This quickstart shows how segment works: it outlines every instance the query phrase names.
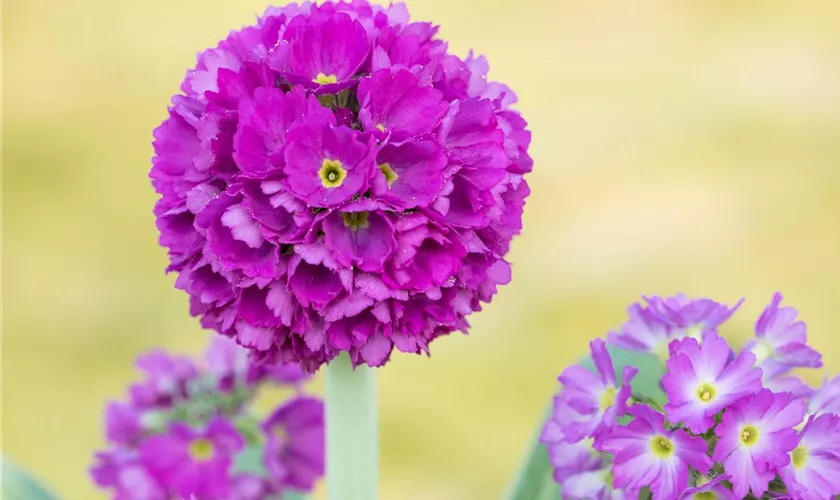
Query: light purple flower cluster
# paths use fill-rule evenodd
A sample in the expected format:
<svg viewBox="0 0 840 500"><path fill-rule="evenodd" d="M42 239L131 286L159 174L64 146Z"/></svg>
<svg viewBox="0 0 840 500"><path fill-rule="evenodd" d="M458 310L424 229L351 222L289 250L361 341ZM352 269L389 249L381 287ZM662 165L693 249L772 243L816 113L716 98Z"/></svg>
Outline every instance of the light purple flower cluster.
<svg viewBox="0 0 840 500"><path fill-rule="evenodd" d="M528 186L523 177L532 167L526 123L512 107L517 97L507 86L487 81L488 61L471 54L464 60L447 53L447 43L435 38L437 27L425 22L410 22L405 5L377 6L355 1L269 8L255 25L233 32L215 48L203 52L172 102L168 117L155 132L152 183L161 197L155 208L161 244L169 248L170 270L180 273L175 286L190 294L192 315L201 316L203 325L236 339L261 359L299 362L309 372L346 350L355 364L383 365L394 347L406 353L428 353L428 343L436 337L469 327L465 317L481 308L512 275L505 257L513 236L519 233Z"/></svg>
<svg viewBox="0 0 840 500"><path fill-rule="evenodd" d="M614 348L659 355L665 362L665 372L657 387L631 389L639 374L637 368L625 366L619 380L604 341L597 339L590 344L596 373L578 365L567 368L559 378L564 388L555 398L554 409L543 430L541 440L546 446L564 499L692 499L786 498L808 500L829 500L840 494L840 376L815 391L789 372L795 368L816 368L822 366L820 353L806 345L806 329L793 308L780 306L782 297L777 293L756 323L755 338L736 354L716 330L738 307L731 308L708 299L692 300L682 295L666 299L653 297L631 307L629 321L617 332L609 333L608 342Z"/></svg>
<svg viewBox="0 0 840 500"><path fill-rule="evenodd" d="M172 356L158 350L138 357L137 366L146 375L144 380L129 387L127 401L109 403L104 414L109 449L97 453L91 474L98 487L110 490L115 500L170 500L174 498L197 500L261 500L280 497L287 491L309 491L324 473L324 408L320 400L302 393L299 384L307 377L297 365L267 367L249 362L247 351L228 338L216 336L207 350L204 363L199 365L189 358ZM266 384L292 386L296 394L265 418L259 419L249 407L259 389Z"/></svg>

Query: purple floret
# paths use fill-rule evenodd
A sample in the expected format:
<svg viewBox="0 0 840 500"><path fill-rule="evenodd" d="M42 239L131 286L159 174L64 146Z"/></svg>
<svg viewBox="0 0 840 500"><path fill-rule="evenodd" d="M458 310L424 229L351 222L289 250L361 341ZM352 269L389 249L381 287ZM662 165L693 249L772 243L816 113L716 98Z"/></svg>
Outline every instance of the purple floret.
<svg viewBox="0 0 840 500"><path fill-rule="evenodd" d="M437 337L468 328L467 317L492 299L498 287L511 281L511 267L505 259L512 239L521 231L523 206L530 191L524 177L534 165L527 151L531 140L526 121L512 107L517 97L507 86L487 80L488 62L482 57L449 55L433 24L410 22L404 5L381 7L359 0L270 7L255 25L233 32L216 47L203 52L173 99L168 118L155 130L152 183L160 197L155 209L161 244L169 249L169 270L179 274L175 285L190 295L190 312L208 327L251 349L253 359L268 363L295 362L310 373L344 350L355 364L386 364L394 347L408 353L429 353L429 343ZM148 387L147 399L160 396Z"/></svg>
<svg viewBox="0 0 840 500"><path fill-rule="evenodd" d="M707 332L703 335L702 344L692 337L674 342L671 347L672 354L666 365L667 371L661 381L669 401L664 407L665 413L671 423L684 423L687 428L697 434L702 434L714 425L714 417L725 408L743 398L751 395L762 389L760 370L754 367L755 357L751 352L743 352L735 358L726 341L714 332Z"/></svg>
<svg viewBox="0 0 840 500"><path fill-rule="evenodd" d="M229 472L235 453L244 446L243 440L231 423L222 418L217 418L209 423L205 430L196 430L179 423L173 423L169 433L151 437L140 446L141 461L150 474L160 485L185 497L195 495L201 498L227 498L230 494Z"/></svg>
<svg viewBox="0 0 840 500"><path fill-rule="evenodd" d="M771 302L763 312L756 323L756 338L748 343L745 348L754 352L760 365L766 371L780 374L792 368L801 367L817 368L822 366L821 355L807 344L806 325L803 321L797 319L798 311L791 307L781 307L782 295L776 292Z"/></svg>
<svg viewBox="0 0 840 500"><path fill-rule="evenodd" d="M311 490L317 480L324 475L325 463L324 406L320 400L307 397L300 397L291 400L277 409L264 421L262 428L266 438L264 461L277 487L301 490Z"/></svg>

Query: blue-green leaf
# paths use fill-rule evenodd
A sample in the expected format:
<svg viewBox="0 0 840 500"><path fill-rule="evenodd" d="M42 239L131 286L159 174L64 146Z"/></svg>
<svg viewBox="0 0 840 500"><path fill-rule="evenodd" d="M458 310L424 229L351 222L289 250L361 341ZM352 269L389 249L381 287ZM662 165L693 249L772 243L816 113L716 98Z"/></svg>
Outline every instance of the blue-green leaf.
<svg viewBox="0 0 840 500"><path fill-rule="evenodd" d="M0 497L4 500L57 500L60 498L53 494L30 475L9 460L4 456L0 455L0 465L2 468L2 489L0 489Z"/></svg>
<svg viewBox="0 0 840 500"><path fill-rule="evenodd" d="M540 421L524 463L507 497L510 500L555 500L561 498L559 487L553 480L553 469L549 461L546 447L538 440L543 426L554 406L550 403L545 417ZM666 399L659 383L664 372L664 366L656 356L610 348L609 349L618 378L623 368L629 365L640 369L632 382L634 394L643 395L662 405ZM579 364L594 371L594 363L591 357L587 357Z"/></svg>
<svg viewBox="0 0 840 500"><path fill-rule="evenodd" d="M552 408L550 404L549 411L541 421L532 440L530 449L507 498L511 500L552 500L560 498L559 486L553 480L553 469L549 461L547 450L545 445L538 440L542 431L543 424L550 414Z"/></svg>
<svg viewBox="0 0 840 500"><path fill-rule="evenodd" d="M231 472L238 473L246 473L261 476L266 476L267 472L263 463L263 448L258 445L253 445L247 447L236 455Z"/></svg>

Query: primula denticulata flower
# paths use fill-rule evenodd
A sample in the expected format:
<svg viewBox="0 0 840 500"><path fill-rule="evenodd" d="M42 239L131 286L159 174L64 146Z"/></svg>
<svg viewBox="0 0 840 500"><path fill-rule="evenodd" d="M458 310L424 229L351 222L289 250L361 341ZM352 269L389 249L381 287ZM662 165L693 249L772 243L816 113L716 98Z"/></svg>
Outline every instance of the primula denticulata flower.
<svg viewBox="0 0 840 500"><path fill-rule="evenodd" d="M634 304L629 309L629 319L618 331L608 333L608 339L611 345L624 349L655 354L665 361L669 356L668 347L672 341L687 338L700 339L705 332L715 332L717 327L731 317L740 306L742 300L732 307L707 299L690 299L682 294L670 298L652 297L645 297L646 304Z"/></svg>
<svg viewBox="0 0 840 500"><path fill-rule="evenodd" d="M591 353L599 374L594 374L581 366L573 366L566 369L558 380L564 385L564 391L555 398L555 411L551 420L555 424L552 428L562 430L562 442L575 443L587 437L593 437L596 441L612 428L617 422L617 415L621 415L625 412L627 399L630 397L631 389L630 383L636 373L636 368L628 367L623 370L620 384L616 377L612 362L603 340L597 339L591 343Z"/></svg>
<svg viewBox="0 0 840 500"><path fill-rule="evenodd" d="M713 457L717 462L721 462L732 478L733 490L737 496L743 497L751 491L755 496L761 496L767 491L770 482L776 477L779 468L788 464L790 459L788 455L796 446L796 432L793 428L803 421L805 413L804 401L795 399L788 393L775 394L768 389L764 389L728 407L715 431L718 438Z"/></svg>
<svg viewBox="0 0 840 500"><path fill-rule="evenodd" d="M714 425L714 417L732 403L761 389L761 370L755 367L755 356L749 352L743 352L733 359L729 346L725 340L713 332L707 332L703 335L702 343L693 338L689 338L673 341L671 345L671 355L667 362L667 371L661 382L670 401L663 408L669 421L675 423L682 423L695 434L702 434Z"/></svg>
<svg viewBox="0 0 840 500"><path fill-rule="evenodd" d="M487 80L488 61L471 53L465 60L447 53L447 44L436 37L438 27L426 22L411 22L402 3L385 7L356 1L271 7L251 26L233 32L215 48L203 51L172 102L168 117L155 131L152 183L161 198L154 207L161 244L169 249L170 271L179 273L175 286L190 294L190 311L209 327L250 348L255 359L299 363L309 372L346 351L355 365L380 366L387 362L393 349L409 353L428 353L431 340L468 327L467 317L492 299L498 287L511 281L511 267L505 259L513 237L521 231L523 206L530 190L524 177L532 168L525 120L512 107L517 97L507 86Z"/></svg>
<svg viewBox="0 0 840 500"><path fill-rule="evenodd" d="M137 364L145 378L129 387L127 401L108 403L105 414L105 425L109 448L96 454L91 474L96 484L120 500L169 500L175 498L191 498L195 500L268 500L289 491L309 491L324 473L324 409L321 400L303 394L301 386L306 376L297 364L267 367L249 361L247 351L230 339L218 336L213 339L203 362L158 351L139 356ZM261 422L250 406L259 390L267 385L289 386L294 394Z"/></svg>
<svg viewBox="0 0 840 500"><path fill-rule="evenodd" d="M657 402L652 395L632 392L631 384L637 368L625 366L620 383L603 341L597 339L591 343L595 372L579 366L568 367L559 378L562 388L541 434L564 498L595 499L653 498L658 500L766 498L804 500L830 500L840 493L840 376L826 381L815 390L789 371L796 367L821 367L820 354L806 344L806 327L792 307L780 307L781 295L777 293L756 324L756 339L737 351L716 331L740 306L729 307L709 299L689 299L683 294L671 298L645 297L646 305L635 304L629 308L630 319L620 330L607 335L610 347L656 354L663 359L666 372L659 383L667 400Z"/></svg>

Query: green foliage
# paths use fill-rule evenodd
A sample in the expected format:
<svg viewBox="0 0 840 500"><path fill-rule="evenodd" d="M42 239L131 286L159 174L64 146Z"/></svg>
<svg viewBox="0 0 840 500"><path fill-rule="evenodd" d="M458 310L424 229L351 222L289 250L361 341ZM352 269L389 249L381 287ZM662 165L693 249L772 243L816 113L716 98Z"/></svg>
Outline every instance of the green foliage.
<svg viewBox="0 0 840 500"><path fill-rule="evenodd" d="M0 466L2 469L0 476L2 479L2 489L0 489L0 497L4 500L59 500L59 497L53 494L49 491L35 479L4 456L0 455Z"/></svg>
<svg viewBox="0 0 840 500"><path fill-rule="evenodd" d="M539 441L543 424L550 414L552 408L550 404L548 411L540 421L532 440L531 448L528 452L527 457L507 498L511 500L553 500L561 497L558 484L553 481L553 471L547 453L546 446Z"/></svg>
<svg viewBox="0 0 840 500"><path fill-rule="evenodd" d="M301 492L293 491L288 491L283 494L282 500L307 500L307 495Z"/></svg>
<svg viewBox="0 0 840 500"><path fill-rule="evenodd" d="M258 445L253 445L247 447L235 456L232 468L232 473L246 473L264 477L267 473L263 464L263 448Z"/></svg>

